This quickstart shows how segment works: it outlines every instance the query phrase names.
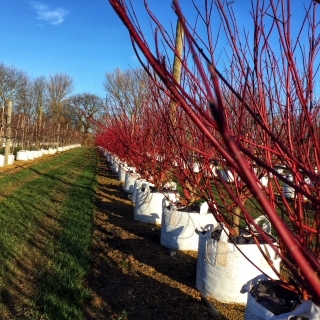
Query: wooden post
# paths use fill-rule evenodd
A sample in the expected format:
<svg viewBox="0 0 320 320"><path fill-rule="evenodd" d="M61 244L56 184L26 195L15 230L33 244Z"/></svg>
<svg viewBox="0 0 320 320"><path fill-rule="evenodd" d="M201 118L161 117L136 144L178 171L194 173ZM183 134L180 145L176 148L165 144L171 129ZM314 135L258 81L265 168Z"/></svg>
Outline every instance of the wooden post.
<svg viewBox="0 0 320 320"><path fill-rule="evenodd" d="M8 165L9 163L9 157L11 141L11 124L12 106L12 101L9 100L7 106L7 114L6 129L6 133L5 152L5 163L3 164Z"/></svg>
<svg viewBox="0 0 320 320"><path fill-rule="evenodd" d="M4 115L5 105L4 103L2 107L1 118L1 122L0 133L0 137L1 147L3 146L4 136L3 137L4 123Z"/></svg>
<svg viewBox="0 0 320 320"><path fill-rule="evenodd" d="M173 69L173 76L179 85L181 81L182 64L181 60L183 55L184 33L183 27L180 20L177 21L176 32L176 37L175 48L176 52L174 56ZM177 105L175 101L171 99L170 104L170 118L173 124L177 123L176 122L177 110Z"/></svg>
<svg viewBox="0 0 320 320"><path fill-rule="evenodd" d="M59 145L60 133L60 124L58 124L57 131L56 145L56 149L57 149Z"/></svg>
<svg viewBox="0 0 320 320"><path fill-rule="evenodd" d="M38 115L38 119L37 136L37 150L40 150L41 148L40 146L42 141L40 139L42 139L42 121L43 109L42 105L39 106ZM40 137L41 135L41 138Z"/></svg>

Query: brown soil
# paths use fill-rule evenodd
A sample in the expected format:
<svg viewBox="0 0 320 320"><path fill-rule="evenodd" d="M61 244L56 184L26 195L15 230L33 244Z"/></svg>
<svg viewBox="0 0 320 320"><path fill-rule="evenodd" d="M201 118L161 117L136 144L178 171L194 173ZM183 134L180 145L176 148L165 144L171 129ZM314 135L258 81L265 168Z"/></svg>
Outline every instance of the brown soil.
<svg viewBox="0 0 320 320"><path fill-rule="evenodd" d="M195 287L197 252L177 251L175 255L170 254L169 250L160 245L160 226L138 222L133 219L134 209L116 176L111 173L105 161L101 158L99 164L98 186L94 222L92 257L92 273L88 280L88 286L94 290L95 298L90 306L86 307L86 318L92 320L115 319L119 320L130 319L134 320L143 319L236 319L243 319L244 311L244 306L224 304L213 301L204 301Z"/></svg>

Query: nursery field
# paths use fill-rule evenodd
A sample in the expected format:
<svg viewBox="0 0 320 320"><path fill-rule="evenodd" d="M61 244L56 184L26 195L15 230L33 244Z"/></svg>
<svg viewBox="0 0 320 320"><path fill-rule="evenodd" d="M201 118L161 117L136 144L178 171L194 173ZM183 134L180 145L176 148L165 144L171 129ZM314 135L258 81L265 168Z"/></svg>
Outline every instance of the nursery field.
<svg viewBox="0 0 320 320"><path fill-rule="evenodd" d="M243 319L244 307L235 305L225 305L214 302L214 306L225 316L213 315L212 310L205 304L195 286L197 252L177 252L173 254L160 245L160 226L133 221L133 206L124 193L120 182L110 171L104 158L97 153L95 149L78 148L52 156L48 156L39 160L4 168L0 171L0 219L2 230L0 237L1 244L0 261L0 319L88 319L93 320L118 319Z"/></svg>
<svg viewBox="0 0 320 320"><path fill-rule="evenodd" d="M212 311L202 300L200 294L195 288L196 276L196 263L197 253L190 251L177 251L175 255L160 245L160 226L140 222L133 220L133 207L116 176L111 173L105 159L101 157L98 162L98 183L93 241L93 272L89 280L89 286L95 289L96 297L95 304L104 311L104 316L91 319L235 319L243 319L244 311L244 306L220 304L214 301L214 306L226 316L215 316Z"/></svg>

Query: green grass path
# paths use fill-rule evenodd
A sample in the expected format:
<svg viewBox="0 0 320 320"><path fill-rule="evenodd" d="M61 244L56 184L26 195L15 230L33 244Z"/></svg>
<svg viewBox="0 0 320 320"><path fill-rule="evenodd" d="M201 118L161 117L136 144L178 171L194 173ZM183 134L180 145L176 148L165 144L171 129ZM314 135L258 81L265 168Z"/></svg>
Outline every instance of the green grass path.
<svg viewBox="0 0 320 320"><path fill-rule="evenodd" d="M83 305L91 296L90 290L86 288L84 281L89 269L90 250L94 207L94 198L96 186L96 153L95 149L77 148L61 154L55 157L13 174L7 175L0 179L0 247L0 319L83 319Z"/></svg>

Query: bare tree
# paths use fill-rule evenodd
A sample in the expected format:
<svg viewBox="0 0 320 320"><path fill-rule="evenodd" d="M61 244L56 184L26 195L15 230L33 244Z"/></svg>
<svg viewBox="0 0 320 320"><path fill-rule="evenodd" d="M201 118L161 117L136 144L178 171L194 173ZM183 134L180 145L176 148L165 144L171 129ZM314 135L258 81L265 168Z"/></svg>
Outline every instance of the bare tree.
<svg viewBox="0 0 320 320"><path fill-rule="evenodd" d="M69 96L73 90L73 81L71 77L65 74L60 73L50 77L47 83L48 96L49 100L48 107L49 105L48 113L54 121L56 121L59 123L66 123L67 119L66 112L67 100Z"/></svg>
<svg viewBox="0 0 320 320"><path fill-rule="evenodd" d="M9 100L14 100L16 99L20 89L24 86L27 80L27 76L21 71L13 67L9 67L4 65L5 64L0 64L0 100L2 104L4 104Z"/></svg>
<svg viewBox="0 0 320 320"><path fill-rule="evenodd" d="M123 72L119 69L117 69L111 73L106 73L106 77L104 82L104 86L106 91L106 103L108 108L112 109L112 112L117 113L117 110L126 111L127 115L132 117L137 116L137 112L141 107L143 103L143 98L148 90L146 85L146 81L148 81L146 72L142 68L134 70L127 70Z"/></svg>
<svg viewBox="0 0 320 320"><path fill-rule="evenodd" d="M47 82L44 76L43 76L36 78L33 82L32 90L33 102L36 108L37 112L38 116L39 115L45 110L45 108L48 98Z"/></svg>
<svg viewBox="0 0 320 320"><path fill-rule="evenodd" d="M70 104L70 118L72 119L73 125L76 129L82 132L83 134L88 135L90 132L94 131L94 127L93 122L89 119L93 119L97 120L101 117L103 112L105 108L103 99L97 95L88 93L81 94L75 95L69 98Z"/></svg>
<svg viewBox="0 0 320 320"><path fill-rule="evenodd" d="M46 81L45 77L42 76L37 78L33 81L31 93L32 95L32 99L35 110L35 121L36 133L35 131L36 137L36 143L38 148L40 147L41 139L43 139L44 127L44 123L43 118L44 110L46 110L48 99L47 81Z"/></svg>
<svg viewBox="0 0 320 320"><path fill-rule="evenodd" d="M0 64L0 105L2 105L1 116L1 123L0 136L3 137L3 130L6 124L6 107L9 101L10 100L14 102L15 110L17 106L28 109L30 112L30 100L28 95L30 82L28 77L21 71L13 67L9 67L4 65L5 64ZM13 115L13 124L15 119Z"/></svg>
<svg viewBox="0 0 320 320"><path fill-rule="evenodd" d="M34 117L35 113L34 105L32 99L32 83L28 77L27 76L23 76L20 80L19 86L19 90L15 93L15 99L14 110L16 114L26 114L30 116Z"/></svg>

